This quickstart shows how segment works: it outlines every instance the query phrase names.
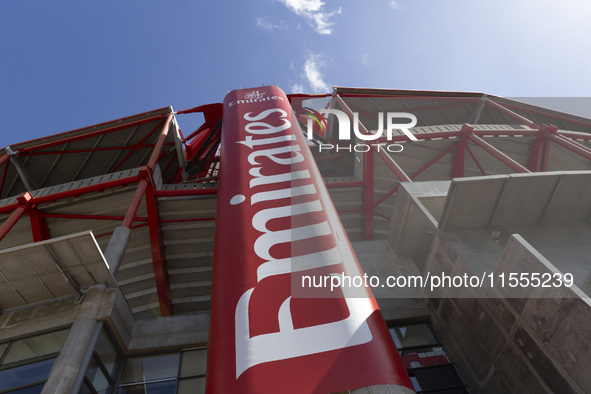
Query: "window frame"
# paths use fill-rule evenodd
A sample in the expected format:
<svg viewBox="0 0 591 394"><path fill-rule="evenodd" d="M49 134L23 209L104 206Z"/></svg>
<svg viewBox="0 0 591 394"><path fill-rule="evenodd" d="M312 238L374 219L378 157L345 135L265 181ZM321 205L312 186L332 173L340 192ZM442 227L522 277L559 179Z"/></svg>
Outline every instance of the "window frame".
<svg viewBox="0 0 591 394"><path fill-rule="evenodd" d="M59 351L50 353L3 365L2 365L6 360L14 344L19 341L61 331L68 330L64 342L67 340L72 325L70 324L63 326L55 327L29 334L21 335L5 340L0 342L0 345L9 344L0 355L0 371L10 370L11 369L52 359L57 359L63 346L63 342ZM39 381L28 383L8 389L0 390L0 394L11 393L16 391L46 383L53 370L53 364L47 378Z"/></svg>
<svg viewBox="0 0 591 394"><path fill-rule="evenodd" d="M405 368L410 377L415 371L420 371L448 366L452 367L459 378L462 384L458 385L433 389L421 390L416 390L416 394L424 394L442 392L446 390L460 389L464 389L469 393L468 389L463 379L457 370L454 362L450 357L445 345L437 334L429 320L419 320L417 321L410 321L406 322L402 321L391 321L387 322L387 326L388 330L400 327L422 324L426 325L429 329L435 340L435 343L427 343L422 345L404 346L399 347L395 344L398 352L401 358L404 351L408 351L436 347L441 347L443 350L449 363L434 365L417 367Z"/></svg>

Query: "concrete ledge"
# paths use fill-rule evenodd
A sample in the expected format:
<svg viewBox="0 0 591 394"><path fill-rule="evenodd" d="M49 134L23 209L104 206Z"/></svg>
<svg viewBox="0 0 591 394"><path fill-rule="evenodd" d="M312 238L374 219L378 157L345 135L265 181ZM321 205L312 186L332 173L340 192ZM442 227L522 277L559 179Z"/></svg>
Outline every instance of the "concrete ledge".
<svg viewBox="0 0 591 394"><path fill-rule="evenodd" d="M128 347L129 353L184 348L195 346L207 346L209 327L209 314L198 314L196 315L187 315L175 316L146 320L140 320L136 321Z"/></svg>

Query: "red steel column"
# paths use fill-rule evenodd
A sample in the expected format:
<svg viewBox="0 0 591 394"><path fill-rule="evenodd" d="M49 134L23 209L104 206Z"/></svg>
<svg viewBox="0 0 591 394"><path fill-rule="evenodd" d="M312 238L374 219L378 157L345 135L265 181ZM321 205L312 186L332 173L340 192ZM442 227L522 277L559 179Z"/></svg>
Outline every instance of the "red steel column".
<svg viewBox="0 0 591 394"><path fill-rule="evenodd" d="M339 286L332 292L327 288L314 290L302 287L300 280L306 276L363 275L302 132L284 93L276 86L232 91L225 97L222 138L221 169L217 210L206 393L328 393L346 391L368 386L389 384L393 393L412 392L412 386L375 301L367 288L360 288L363 297L352 297L350 289Z"/></svg>
<svg viewBox="0 0 591 394"><path fill-rule="evenodd" d="M49 228L48 227L43 213L34 206L32 206L28 211L33 237L34 242L39 242L50 238Z"/></svg>
<svg viewBox="0 0 591 394"><path fill-rule="evenodd" d="M161 228L161 224L157 200L154 193L155 189L152 176L149 169L145 169L139 174L148 181L147 188L145 193L149 232L151 248L152 262L160 308L160 312L162 316L171 316L173 312L172 300L170 290L166 256L164 252L164 245Z"/></svg>

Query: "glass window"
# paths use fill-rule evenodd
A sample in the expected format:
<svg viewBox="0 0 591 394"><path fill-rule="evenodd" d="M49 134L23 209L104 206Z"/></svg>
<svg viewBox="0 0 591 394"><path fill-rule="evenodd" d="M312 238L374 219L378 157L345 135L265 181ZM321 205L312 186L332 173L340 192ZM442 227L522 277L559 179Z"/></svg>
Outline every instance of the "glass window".
<svg viewBox="0 0 591 394"><path fill-rule="evenodd" d="M419 386L416 391L424 391L449 388L452 388L465 385L452 365L446 365L448 366L435 367L413 370L412 372Z"/></svg>
<svg viewBox="0 0 591 394"><path fill-rule="evenodd" d="M118 364L118 353L116 349L105 332L102 330L99 336L95 347L95 351L102 362L105 368L110 375L114 377Z"/></svg>
<svg viewBox="0 0 591 394"><path fill-rule="evenodd" d="M390 332L398 349L417 346L434 345L439 343L427 323L421 323L419 324L414 324L396 327L390 329Z"/></svg>
<svg viewBox="0 0 591 394"><path fill-rule="evenodd" d="M79 393L82 394L94 393L105 394L110 392L111 388L115 386L115 379L119 365L120 358L117 349L111 341L106 331L102 329L97 338L92 356L89 362L85 375L85 382Z"/></svg>
<svg viewBox="0 0 591 394"><path fill-rule="evenodd" d="M171 380L173 381L158 382L146 384L142 384L120 387L117 393L120 394L176 394L177 383L176 380ZM191 392L195 394L195 391Z"/></svg>
<svg viewBox="0 0 591 394"><path fill-rule="evenodd" d="M98 365L95 359L91 359L88 368L86 372L86 376L92 385L93 388L99 393L106 393L110 387L109 381L103 372Z"/></svg>
<svg viewBox="0 0 591 394"><path fill-rule="evenodd" d="M44 381L47 379L55 361L55 358L45 360L19 366L13 368L1 370L0 373L0 390L6 390L33 383Z"/></svg>
<svg viewBox="0 0 591 394"><path fill-rule="evenodd" d="M207 349L199 349L197 350L186 351L182 353L182 361L180 373L180 378L195 376L206 375Z"/></svg>
<svg viewBox="0 0 591 394"><path fill-rule="evenodd" d="M422 348L411 350L407 350L401 351L401 356L403 360L404 364L407 369L449 364L450 362L442 347L440 345L435 347Z"/></svg>
<svg viewBox="0 0 591 394"><path fill-rule="evenodd" d="M50 374L51 369L68 333L68 329L62 330L29 337L0 344L0 391L7 390L11 390L15 393L39 393Z"/></svg>
<svg viewBox="0 0 591 394"><path fill-rule="evenodd" d="M160 380L168 378L177 378L179 369L180 353L171 354L155 356L131 358L127 360L123 373L122 382L124 384Z"/></svg>
<svg viewBox="0 0 591 394"><path fill-rule="evenodd" d="M468 393L463 382L441 344L427 323L404 325L390 328L390 332L398 349L404 365L408 372L416 393L430 392L437 393L460 394Z"/></svg>
<svg viewBox="0 0 591 394"><path fill-rule="evenodd" d="M121 380L117 393L122 394L197 394L205 392L205 381L207 349L195 349L177 353L129 358L126 361Z"/></svg>
<svg viewBox="0 0 591 394"><path fill-rule="evenodd" d="M10 394L39 394L41 393L43 389L44 383L39 385L31 386L13 391L10 391Z"/></svg>
<svg viewBox="0 0 591 394"><path fill-rule="evenodd" d="M32 337L14 341L11 345L5 358L2 365L5 365L39 357L59 352L67 335L68 329L40 335Z"/></svg>
<svg viewBox="0 0 591 394"><path fill-rule="evenodd" d="M8 346L8 343L3 343L5 344L0 344L0 360L2 360L4 353L6 350Z"/></svg>
<svg viewBox="0 0 591 394"><path fill-rule="evenodd" d="M199 377L197 378L185 379L180 381L178 389L177 394L184 394L205 393L205 377Z"/></svg>

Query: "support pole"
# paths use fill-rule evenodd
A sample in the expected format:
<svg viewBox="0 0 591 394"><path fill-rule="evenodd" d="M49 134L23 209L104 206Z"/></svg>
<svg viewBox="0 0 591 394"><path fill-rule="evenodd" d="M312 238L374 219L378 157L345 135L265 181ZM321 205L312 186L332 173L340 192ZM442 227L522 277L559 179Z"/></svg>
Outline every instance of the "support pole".
<svg viewBox="0 0 591 394"><path fill-rule="evenodd" d="M115 276L118 271L131 235L131 229L139 207L143 199L150 182L149 178L144 177L140 181L121 225L114 230L106 250L105 255L111 273ZM140 170L140 174L145 173L151 174L155 167L166 138L173 115L171 113L167 118L154 149L152 153L147 166Z"/></svg>
<svg viewBox="0 0 591 394"><path fill-rule="evenodd" d="M143 178L146 177L149 182L146 195L146 202L152 261L160 309L161 316L171 316L173 312L172 298L171 297L166 257L164 251L164 246L157 200L154 194L155 188L152 175L147 169L140 173Z"/></svg>
<svg viewBox="0 0 591 394"><path fill-rule="evenodd" d="M46 240L50 238L49 228L48 227L44 216L42 212L33 206L27 212L29 216L33 238L33 242L38 242Z"/></svg>
<svg viewBox="0 0 591 394"><path fill-rule="evenodd" d="M78 377L80 373L84 373L80 369L85 357L86 351L92 345L92 339L97 323L97 318L104 292L104 286L97 286L88 290L84 297L58 357L54 364L49 377L41 393L46 394L65 393L69 394L78 393L81 387L75 387L79 381Z"/></svg>

